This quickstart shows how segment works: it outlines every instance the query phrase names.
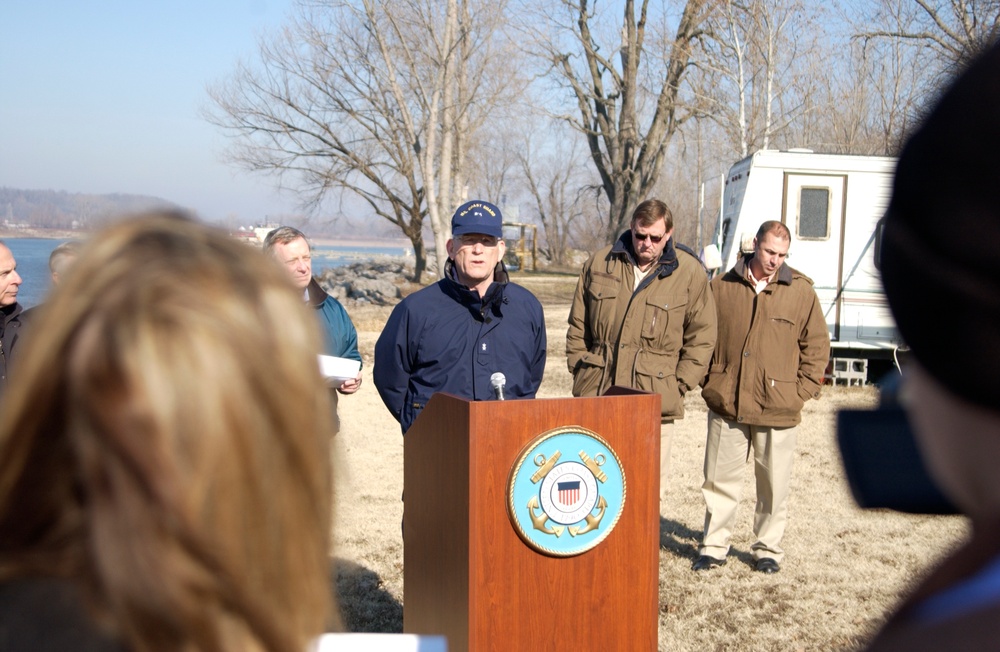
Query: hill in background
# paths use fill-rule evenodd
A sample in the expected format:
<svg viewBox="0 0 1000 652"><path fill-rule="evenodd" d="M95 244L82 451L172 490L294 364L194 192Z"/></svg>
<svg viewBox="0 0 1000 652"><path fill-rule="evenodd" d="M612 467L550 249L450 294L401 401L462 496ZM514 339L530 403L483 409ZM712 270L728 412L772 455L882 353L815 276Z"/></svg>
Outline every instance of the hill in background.
<svg viewBox="0 0 1000 652"><path fill-rule="evenodd" d="M61 229L65 230L93 228L119 215L157 209L181 209L178 205L160 198L140 195L118 194L97 195L47 190L26 190L0 187L0 221L7 229Z"/></svg>

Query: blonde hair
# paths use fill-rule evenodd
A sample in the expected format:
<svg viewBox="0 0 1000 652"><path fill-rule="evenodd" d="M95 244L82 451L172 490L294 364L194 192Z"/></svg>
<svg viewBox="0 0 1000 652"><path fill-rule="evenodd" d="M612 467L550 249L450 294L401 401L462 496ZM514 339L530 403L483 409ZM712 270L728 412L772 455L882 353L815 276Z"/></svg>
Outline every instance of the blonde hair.
<svg viewBox="0 0 1000 652"><path fill-rule="evenodd" d="M320 348L316 325L278 267L221 232L178 215L160 214L134 218L106 229L82 250L70 278L59 285L34 326L20 363L18 382L9 388L0 429L0 579L39 574L67 579L82 588L98 619L135 650L301 650L333 620L329 560L331 485L329 439L333 422L327 390L320 377L315 354Z"/></svg>

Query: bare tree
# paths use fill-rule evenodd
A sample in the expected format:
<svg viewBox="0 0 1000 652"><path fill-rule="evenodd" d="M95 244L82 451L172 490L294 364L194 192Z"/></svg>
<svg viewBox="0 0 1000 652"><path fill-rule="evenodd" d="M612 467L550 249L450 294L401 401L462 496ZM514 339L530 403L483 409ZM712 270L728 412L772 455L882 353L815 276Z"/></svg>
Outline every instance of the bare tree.
<svg viewBox="0 0 1000 652"><path fill-rule="evenodd" d="M851 57L828 65L831 95L828 101L839 110L826 114L825 124L816 125L835 151L887 155L894 154L909 130L932 103L943 84L981 50L995 41L1000 33L1000 0L842 0L837 4L851 29L852 44L844 49Z"/></svg>
<svg viewBox="0 0 1000 652"><path fill-rule="evenodd" d="M568 85L576 104L576 115L564 117L585 136L590 157L599 176L599 186L608 204L604 238L612 241L627 223L633 210L654 185L661 169L666 145L690 114L683 106L682 88L692 54L710 4L709 0L689 0L685 2L672 37L663 48L664 55L647 51L648 0L625 0L618 29L612 30L618 41L607 48L601 45L602 25L596 10L585 0L562 0L564 25L572 37L551 39L545 51L559 80Z"/></svg>
<svg viewBox="0 0 1000 652"><path fill-rule="evenodd" d="M781 144L784 136L809 107L809 99L819 82L818 69L806 67L805 62L817 60L818 7L803 0L723 0L719 11L708 20L706 27L713 37L704 41L703 55L697 62L699 73L691 78L705 115L719 126L729 144L727 154L730 158L747 156L754 150Z"/></svg>
<svg viewBox="0 0 1000 652"><path fill-rule="evenodd" d="M316 207L332 193L353 195L366 203L375 214L397 226L412 243L415 256L414 280L419 281L428 261L422 233L428 216L439 255L449 234L447 217L463 195L467 135L481 124L495 104L479 96L496 92L503 79L489 74L497 65L490 43L502 16L502 4L483 2L473 22L467 0L342 0L301 0L296 18L279 36L260 42L259 65L241 64L228 81L209 90L215 106L208 119L237 137L229 153L233 161L249 170L272 173L302 194L305 205Z"/></svg>
<svg viewBox="0 0 1000 652"><path fill-rule="evenodd" d="M825 144L830 151L838 153L873 155L893 155L919 112L922 102L926 100L920 84L920 75L923 68L919 61L921 53L906 48L897 40L885 39L880 41L854 41L847 46L849 57L839 60L837 65L829 66L827 97L821 101L837 110L824 111L821 119L814 120L814 137Z"/></svg>
<svg viewBox="0 0 1000 652"><path fill-rule="evenodd" d="M542 227L548 255L552 264L561 267L567 264L567 251L573 239L574 226L584 218L582 194L586 186L580 164L575 140L558 142L547 148L540 147L537 143L544 142L544 138L529 133L518 154L522 177ZM557 125L548 129L551 133L560 131Z"/></svg>
<svg viewBox="0 0 1000 652"><path fill-rule="evenodd" d="M996 0L880 0L876 2L863 1L847 3L852 13L859 20L878 27L859 27L857 37L863 39L892 39L931 51L937 65L928 71L933 74L949 74L967 63L1000 36L1000 3Z"/></svg>

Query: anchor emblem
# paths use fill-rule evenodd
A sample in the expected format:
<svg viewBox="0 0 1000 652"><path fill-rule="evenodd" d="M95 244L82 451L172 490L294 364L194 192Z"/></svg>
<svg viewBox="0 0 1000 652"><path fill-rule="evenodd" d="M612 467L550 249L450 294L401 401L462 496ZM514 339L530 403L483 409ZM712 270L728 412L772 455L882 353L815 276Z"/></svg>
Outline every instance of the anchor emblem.
<svg viewBox="0 0 1000 652"><path fill-rule="evenodd" d="M610 445L597 434L578 426L566 426L542 434L522 449L508 476L507 512L513 526L525 543L539 552L562 557L577 555L600 544L615 527L621 516L625 497L625 477L621 462Z"/></svg>
<svg viewBox="0 0 1000 652"><path fill-rule="evenodd" d="M551 528L546 528L546 522L550 519L543 510L537 517L534 510L539 507L537 496L532 496L527 505L532 523L534 528L548 534L552 534L559 538L564 530L564 526L554 526Z"/></svg>
<svg viewBox="0 0 1000 652"><path fill-rule="evenodd" d="M576 526L572 526L568 528L570 535L575 536L594 530L598 528L607 508L607 502L602 495L598 501L597 505L598 511L598 515L588 514L585 517L586 525L582 527Z"/></svg>

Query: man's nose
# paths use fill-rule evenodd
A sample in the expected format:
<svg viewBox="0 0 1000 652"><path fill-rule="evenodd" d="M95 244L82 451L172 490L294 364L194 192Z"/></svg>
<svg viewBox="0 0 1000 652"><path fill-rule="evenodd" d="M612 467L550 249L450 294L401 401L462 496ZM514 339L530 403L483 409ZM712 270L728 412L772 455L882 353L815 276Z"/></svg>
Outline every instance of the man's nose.
<svg viewBox="0 0 1000 652"><path fill-rule="evenodd" d="M22 282L22 277L15 271L12 272L12 279L11 283L15 285L20 285Z"/></svg>

